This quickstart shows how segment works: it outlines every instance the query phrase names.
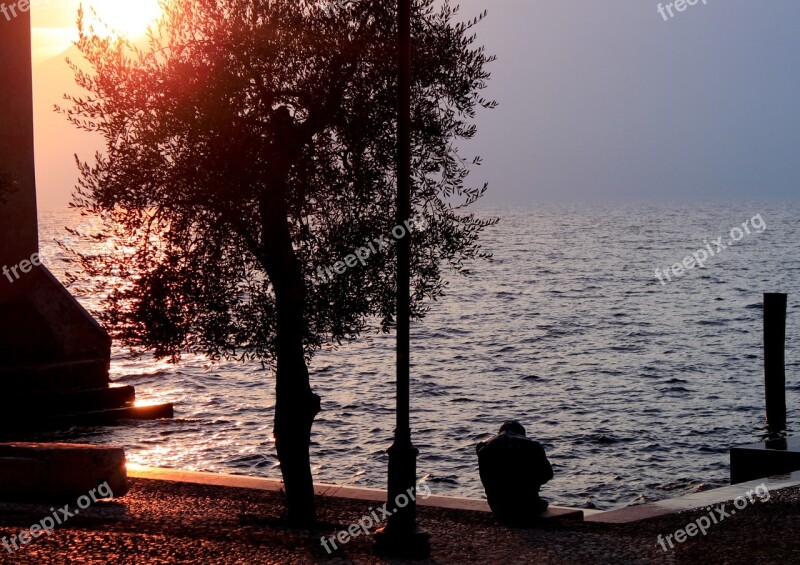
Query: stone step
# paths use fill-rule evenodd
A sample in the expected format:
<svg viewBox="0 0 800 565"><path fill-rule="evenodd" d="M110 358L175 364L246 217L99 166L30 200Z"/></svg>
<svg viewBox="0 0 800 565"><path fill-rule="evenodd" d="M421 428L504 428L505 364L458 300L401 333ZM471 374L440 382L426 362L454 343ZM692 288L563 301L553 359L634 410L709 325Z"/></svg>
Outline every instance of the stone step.
<svg viewBox="0 0 800 565"><path fill-rule="evenodd" d="M64 425L108 425L124 420L140 420L169 419L174 417L174 408L172 403L164 403L151 405L127 407L55 416L46 419L49 424L57 424L60 428Z"/></svg>
<svg viewBox="0 0 800 565"><path fill-rule="evenodd" d="M800 438L790 437L770 440L764 442L735 447L730 449L730 462L731 484L741 483L775 475L789 473L800 470Z"/></svg>
<svg viewBox="0 0 800 565"><path fill-rule="evenodd" d="M37 394L30 392L14 395L4 395L0 402L0 409L3 413L12 415L23 414L36 414L59 415L127 407L133 405L135 401L135 389L131 386L120 386L69 392Z"/></svg>
<svg viewBox="0 0 800 565"><path fill-rule="evenodd" d="M77 444L46 444L17 442L13 443L0 443L0 500L20 502L69 502L74 505L80 496L89 496L92 501L90 493L105 482L115 498L127 494L128 486L124 449L118 448ZM103 488L94 491L97 498L107 491Z"/></svg>
<svg viewBox="0 0 800 565"><path fill-rule="evenodd" d="M36 430L62 429L72 426L93 426L110 425L126 420L141 420L168 419L174 417L174 408L172 403L139 406L132 406L83 412L68 413L53 415L13 415L9 418L5 418L0 414L0 430L12 435L25 431Z"/></svg>

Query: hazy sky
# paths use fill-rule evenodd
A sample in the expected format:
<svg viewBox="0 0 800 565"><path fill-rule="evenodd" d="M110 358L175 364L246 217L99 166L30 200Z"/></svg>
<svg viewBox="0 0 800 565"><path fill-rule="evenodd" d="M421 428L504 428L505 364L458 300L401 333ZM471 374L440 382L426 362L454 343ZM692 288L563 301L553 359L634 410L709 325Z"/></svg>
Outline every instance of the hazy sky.
<svg viewBox="0 0 800 565"><path fill-rule="evenodd" d="M667 21L657 12L658 2L646 0L460 0L464 17L488 9L488 18L476 28L481 43L498 56L489 92L501 105L480 117L478 138L463 153L481 153L486 163L476 170L472 180L490 182L489 201L522 203L548 199L588 200L601 199L717 200L734 199L797 199L800 192L800 3L792 0L702 0ZM80 140L48 110L67 86L68 74L58 60L42 62L42 38L63 33L51 28L71 25L70 10L52 8L57 5L78 5L70 0L39 0L42 5L33 15L40 60L36 66L37 150L40 208L63 207L77 176L70 154L91 146L90 140Z"/></svg>

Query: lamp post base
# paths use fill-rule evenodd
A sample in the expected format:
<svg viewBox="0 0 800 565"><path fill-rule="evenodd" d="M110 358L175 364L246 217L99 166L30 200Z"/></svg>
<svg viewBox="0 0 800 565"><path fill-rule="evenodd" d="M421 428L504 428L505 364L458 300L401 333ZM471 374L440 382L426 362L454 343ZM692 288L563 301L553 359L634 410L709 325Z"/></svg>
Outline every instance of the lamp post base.
<svg viewBox="0 0 800 565"><path fill-rule="evenodd" d="M374 534L376 553L387 556L422 559L430 555L430 535L418 527L416 519L416 460L418 452L410 440L410 428L396 429L394 442L388 450L389 458L389 472L387 509L391 514L386 525Z"/></svg>
<svg viewBox="0 0 800 565"><path fill-rule="evenodd" d="M414 559L426 559L430 554L431 549L430 542L430 535L416 525L412 531L401 531L400 528L393 528L391 524L376 531L374 535L375 545L375 551L378 555Z"/></svg>

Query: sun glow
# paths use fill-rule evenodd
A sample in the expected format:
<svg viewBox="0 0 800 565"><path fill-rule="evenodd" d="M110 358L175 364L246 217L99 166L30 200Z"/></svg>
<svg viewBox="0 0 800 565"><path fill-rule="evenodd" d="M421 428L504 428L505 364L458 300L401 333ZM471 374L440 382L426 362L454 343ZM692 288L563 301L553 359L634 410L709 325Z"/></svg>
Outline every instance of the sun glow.
<svg viewBox="0 0 800 565"><path fill-rule="evenodd" d="M131 38L135 38L144 34L148 26L153 23L161 15L161 9L158 0L86 0L84 5L88 19L96 24L97 18L112 31ZM101 26L96 25L96 29L99 33ZM97 15L96 19L92 12L92 7Z"/></svg>

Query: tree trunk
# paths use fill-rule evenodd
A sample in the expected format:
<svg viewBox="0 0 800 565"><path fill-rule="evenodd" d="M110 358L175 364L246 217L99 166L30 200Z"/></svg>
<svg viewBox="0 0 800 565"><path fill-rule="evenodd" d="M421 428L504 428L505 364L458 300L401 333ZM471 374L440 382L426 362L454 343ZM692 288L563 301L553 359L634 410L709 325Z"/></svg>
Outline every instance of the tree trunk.
<svg viewBox="0 0 800 565"><path fill-rule="evenodd" d="M320 410L320 398L311 391L309 380L309 374L304 352L305 320L305 283L300 265L292 244L284 190L276 190L268 202L262 202L262 238L264 266L273 288L276 301L277 319L276 337L277 347L276 407L274 433L278 457L284 482L288 520L294 526L307 527L316 524L314 492L310 461L310 436L314 418Z"/></svg>
<svg viewBox="0 0 800 565"><path fill-rule="evenodd" d="M279 107L273 113L274 140L268 151L270 162L268 174L270 187L260 196L259 209L261 228L260 240L261 248L260 259L273 287L276 305L276 405L274 431L277 454L281 468L286 496L287 519L293 526L308 527L316 524L315 500L309 453L313 420L320 410L320 398L312 392L305 357L304 341L307 328L306 315L306 290L303 272L292 242L288 204L288 178L291 165L298 157L302 148L307 141L285 107Z"/></svg>
<svg viewBox="0 0 800 565"><path fill-rule="evenodd" d="M310 436L314 418L320 410L320 398L311 391L308 370L305 360L303 344L304 306L297 283L287 284L282 278L295 279L287 274L292 270L289 261L282 273L274 276L270 274L275 290L277 313L277 354L276 403L274 435L286 493L286 501L289 523L298 526L310 526L316 522L313 482L310 464Z"/></svg>
<svg viewBox="0 0 800 565"><path fill-rule="evenodd" d="M316 515L314 493L309 451L311 430L314 418L320 409L320 399L308 389L298 386L300 379L297 373L282 373L279 369L277 386L275 424L274 432L278 457L280 462L286 495L287 520L291 525L301 527L312 527L316 522Z"/></svg>

